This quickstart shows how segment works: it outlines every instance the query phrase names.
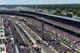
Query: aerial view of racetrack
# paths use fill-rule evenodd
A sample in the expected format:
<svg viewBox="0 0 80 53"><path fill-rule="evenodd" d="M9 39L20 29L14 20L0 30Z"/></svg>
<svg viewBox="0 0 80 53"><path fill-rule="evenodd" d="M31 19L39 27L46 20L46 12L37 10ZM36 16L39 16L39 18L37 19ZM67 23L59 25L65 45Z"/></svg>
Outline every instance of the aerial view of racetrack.
<svg viewBox="0 0 80 53"><path fill-rule="evenodd" d="M34 0L36 1L30 0L7 0L3 1L5 0L0 0L0 53L80 53L80 0L64 0L66 1L62 0Z"/></svg>

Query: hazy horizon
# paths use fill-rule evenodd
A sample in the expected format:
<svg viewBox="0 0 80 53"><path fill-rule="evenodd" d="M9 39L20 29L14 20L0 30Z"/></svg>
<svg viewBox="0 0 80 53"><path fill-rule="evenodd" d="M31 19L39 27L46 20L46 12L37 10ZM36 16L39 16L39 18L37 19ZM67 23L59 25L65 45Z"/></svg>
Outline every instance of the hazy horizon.
<svg viewBox="0 0 80 53"><path fill-rule="evenodd" d="M15 0L17 1L13 0L0 0L0 5L34 5L39 4L37 5L44 4L80 4L80 0Z"/></svg>

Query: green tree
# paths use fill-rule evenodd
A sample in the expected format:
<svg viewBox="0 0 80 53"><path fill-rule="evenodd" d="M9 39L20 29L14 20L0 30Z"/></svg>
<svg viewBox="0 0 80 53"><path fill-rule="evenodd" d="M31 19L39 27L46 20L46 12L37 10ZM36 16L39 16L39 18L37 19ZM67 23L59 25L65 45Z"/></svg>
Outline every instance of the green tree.
<svg viewBox="0 0 80 53"><path fill-rule="evenodd" d="M79 16L80 18L80 12L77 12L77 16Z"/></svg>
<svg viewBox="0 0 80 53"><path fill-rule="evenodd" d="M67 13L66 16L68 17L72 17L72 14L71 13Z"/></svg>

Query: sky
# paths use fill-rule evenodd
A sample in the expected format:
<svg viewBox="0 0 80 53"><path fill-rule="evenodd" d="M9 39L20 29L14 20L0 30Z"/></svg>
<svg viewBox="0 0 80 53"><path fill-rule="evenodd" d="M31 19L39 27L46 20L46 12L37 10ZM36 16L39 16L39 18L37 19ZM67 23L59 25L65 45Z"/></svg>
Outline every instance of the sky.
<svg viewBox="0 0 80 53"><path fill-rule="evenodd" d="M77 4L78 3L79 5L80 1L80 0L0 0L0 4L3 5L8 4L12 5L10 4L71 4L76 3Z"/></svg>

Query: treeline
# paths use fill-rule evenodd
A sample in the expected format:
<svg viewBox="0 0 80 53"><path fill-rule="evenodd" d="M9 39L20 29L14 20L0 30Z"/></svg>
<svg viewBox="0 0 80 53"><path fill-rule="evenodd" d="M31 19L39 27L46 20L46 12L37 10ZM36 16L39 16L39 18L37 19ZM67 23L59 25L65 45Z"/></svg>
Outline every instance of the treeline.
<svg viewBox="0 0 80 53"><path fill-rule="evenodd" d="M50 11L53 10L57 10L57 13L54 14L59 14L63 15L61 13L63 10L67 12L72 12L74 15L80 16L80 4L57 4L55 5L32 5L28 7L34 8L45 9L46 9ZM71 13L67 13L69 14ZM72 15L70 15L70 16L71 16Z"/></svg>
<svg viewBox="0 0 80 53"><path fill-rule="evenodd" d="M80 17L80 4L47 4L43 5L0 5L0 9L2 7L11 8L20 7L18 6L23 7L27 7L35 9L41 9L45 10L45 9L49 11L50 12L52 12L52 14L64 16L66 16L70 17L75 16L75 15ZM55 12L54 14L52 10L56 11Z"/></svg>

